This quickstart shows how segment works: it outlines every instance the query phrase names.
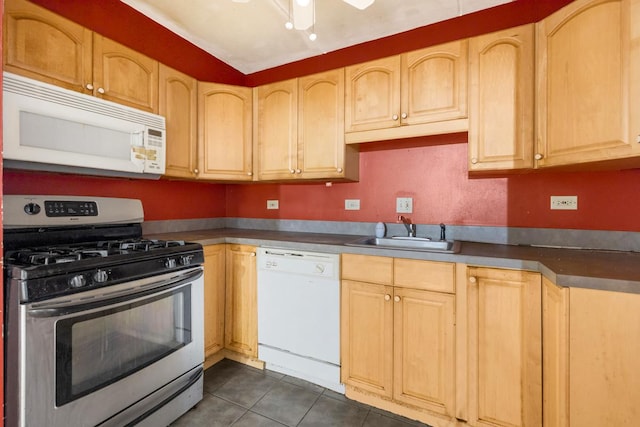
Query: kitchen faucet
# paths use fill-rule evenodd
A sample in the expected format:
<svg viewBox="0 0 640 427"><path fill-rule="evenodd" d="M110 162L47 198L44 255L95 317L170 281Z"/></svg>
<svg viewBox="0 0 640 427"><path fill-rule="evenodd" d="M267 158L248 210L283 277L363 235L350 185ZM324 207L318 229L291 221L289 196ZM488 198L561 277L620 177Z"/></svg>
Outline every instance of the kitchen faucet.
<svg viewBox="0 0 640 427"><path fill-rule="evenodd" d="M398 221L402 222L406 228L408 233L408 237L415 237L416 235L416 225L412 223L410 219L405 217L401 215L398 216Z"/></svg>

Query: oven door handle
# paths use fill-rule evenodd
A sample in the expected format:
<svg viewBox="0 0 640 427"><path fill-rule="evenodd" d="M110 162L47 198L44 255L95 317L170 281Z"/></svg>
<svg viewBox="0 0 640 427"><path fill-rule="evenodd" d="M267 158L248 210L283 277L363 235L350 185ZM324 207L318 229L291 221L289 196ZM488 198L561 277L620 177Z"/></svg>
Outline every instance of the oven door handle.
<svg viewBox="0 0 640 427"><path fill-rule="evenodd" d="M27 311L30 316L39 318L50 317L57 317L91 310L119 304L178 288L194 281L203 275L203 269L199 268L185 272L167 279L149 283L131 289L125 290L122 293L96 296L93 300L89 300L83 299L83 302L65 300L65 302L57 303L49 303L45 302L32 305Z"/></svg>

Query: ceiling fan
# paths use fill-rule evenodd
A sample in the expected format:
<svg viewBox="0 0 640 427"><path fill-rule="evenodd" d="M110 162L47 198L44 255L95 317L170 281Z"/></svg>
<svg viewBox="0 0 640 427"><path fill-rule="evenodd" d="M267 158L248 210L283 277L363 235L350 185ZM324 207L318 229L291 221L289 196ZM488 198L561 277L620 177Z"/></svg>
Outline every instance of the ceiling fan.
<svg viewBox="0 0 640 427"><path fill-rule="evenodd" d="M307 30L315 25L315 0L286 0L289 4L289 20L284 24L287 29ZM363 10L374 4L375 0L341 0L344 2L358 9ZM317 37L312 28L312 31L309 35L309 39L313 41ZM251 0L232 0L233 2L240 3L246 3Z"/></svg>

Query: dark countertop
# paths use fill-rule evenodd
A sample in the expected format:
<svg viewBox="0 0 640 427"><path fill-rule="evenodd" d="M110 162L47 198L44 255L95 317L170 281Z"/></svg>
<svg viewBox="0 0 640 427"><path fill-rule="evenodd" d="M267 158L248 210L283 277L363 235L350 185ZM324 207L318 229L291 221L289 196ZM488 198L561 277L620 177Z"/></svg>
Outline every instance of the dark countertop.
<svg viewBox="0 0 640 427"><path fill-rule="evenodd" d="M344 245L364 236L349 235L224 228L219 229L188 231L149 235L144 237L163 239L176 239L196 242L206 245L221 243L233 243L275 247L295 250L337 253L352 253L439 261L464 263L469 265L537 271L559 286L597 289L640 294L640 253L592 250L586 250L479 243L462 241L459 253L454 254L446 253L348 246Z"/></svg>

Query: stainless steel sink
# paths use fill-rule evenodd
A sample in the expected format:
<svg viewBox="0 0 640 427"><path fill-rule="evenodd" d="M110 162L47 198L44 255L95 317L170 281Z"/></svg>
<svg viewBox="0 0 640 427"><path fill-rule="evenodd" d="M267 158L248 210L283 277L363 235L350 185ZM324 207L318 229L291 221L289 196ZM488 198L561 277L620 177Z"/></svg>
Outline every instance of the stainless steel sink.
<svg viewBox="0 0 640 427"><path fill-rule="evenodd" d="M344 243L348 246L371 247L406 250L435 252L456 253L460 251L460 243L457 241L451 241L447 240L443 241L432 240L428 238L414 237L395 236L393 237L385 237L381 238L371 237L366 237L360 238L352 242Z"/></svg>

